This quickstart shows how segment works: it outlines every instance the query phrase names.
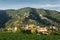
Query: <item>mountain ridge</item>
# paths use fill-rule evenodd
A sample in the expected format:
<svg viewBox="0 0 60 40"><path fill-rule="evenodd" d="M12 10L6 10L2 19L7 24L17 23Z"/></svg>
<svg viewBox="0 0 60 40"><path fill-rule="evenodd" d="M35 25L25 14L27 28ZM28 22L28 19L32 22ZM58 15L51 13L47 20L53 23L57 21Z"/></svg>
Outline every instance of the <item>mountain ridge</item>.
<svg viewBox="0 0 60 40"><path fill-rule="evenodd" d="M0 22L3 22L3 23L0 23L2 25L4 24L5 26L4 27L14 27L17 26L17 27L20 27L28 24L35 24L35 25L40 25L40 26L50 26L50 25L54 24L54 25L59 26L60 23L60 18L59 17L60 17L60 12L54 10L37 9L37 8L25 7L26 8L18 9L18 10L11 10L10 8L9 10L0 10L0 15L2 15L1 17L5 20L1 21ZM3 16L3 14L5 14L5 16ZM6 14L8 17L6 17ZM6 19L3 18L6 17ZM6 22L3 22L3 21L6 21ZM3 26L0 26L0 27L3 27ZM14 22L16 22L15 24ZM7 19L7 20L6 19ZM9 19L9 20L8 19ZM7 20L8 20L8 21Z"/></svg>

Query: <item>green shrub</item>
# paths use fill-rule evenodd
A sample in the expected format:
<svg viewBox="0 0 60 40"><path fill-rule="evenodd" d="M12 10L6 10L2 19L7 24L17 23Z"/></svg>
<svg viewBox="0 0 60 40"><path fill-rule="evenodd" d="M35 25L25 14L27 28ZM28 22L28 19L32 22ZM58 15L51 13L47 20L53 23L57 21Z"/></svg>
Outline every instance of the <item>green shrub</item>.
<svg viewBox="0 0 60 40"><path fill-rule="evenodd" d="M16 32L21 32L21 29L19 27Z"/></svg>
<svg viewBox="0 0 60 40"><path fill-rule="evenodd" d="M37 32L36 28L33 28L31 31L32 34L36 34Z"/></svg>
<svg viewBox="0 0 60 40"><path fill-rule="evenodd" d="M21 29L21 32L24 33L31 34L31 30L27 30Z"/></svg>
<svg viewBox="0 0 60 40"><path fill-rule="evenodd" d="M59 33L57 32L51 32L50 35L59 35Z"/></svg>

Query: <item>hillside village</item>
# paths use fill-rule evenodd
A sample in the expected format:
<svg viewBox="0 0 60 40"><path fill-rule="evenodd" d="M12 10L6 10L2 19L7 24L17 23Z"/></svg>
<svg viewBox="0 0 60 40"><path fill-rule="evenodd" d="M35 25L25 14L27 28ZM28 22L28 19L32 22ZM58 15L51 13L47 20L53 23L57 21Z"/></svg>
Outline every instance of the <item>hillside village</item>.
<svg viewBox="0 0 60 40"><path fill-rule="evenodd" d="M33 24L29 24L31 25L28 25L18 28L19 27L12 27L6 28L6 30L4 31L9 32L15 32L19 30L17 29L20 29L20 31L26 33L24 32L28 30L30 32L35 32L36 33L37 31L37 34L46 34L46 35L50 33L51 32L55 31L56 33L58 30L58 28L53 25L48 28L49 27L43 27L37 26Z"/></svg>
<svg viewBox="0 0 60 40"><path fill-rule="evenodd" d="M0 0L0 40L60 40L60 0Z"/></svg>
<svg viewBox="0 0 60 40"><path fill-rule="evenodd" d="M36 8L30 8L30 7L23 8L18 10L6 10L6 11L4 11L3 10L1 11L1 15L3 15L3 16L1 16L1 24L0 25L1 25L1 28L0 31L5 31L5 32L23 32L23 33L27 33L28 30L28 32L34 34L35 32L36 34L50 34L51 32L57 32L60 31L58 30L60 26L59 24L60 24L60 12L57 11L54 11L54 10L36 9ZM3 15L4 13L5 15ZM52 25L53 23L54 25ZM6 15L5 12L6 12ZM7 15L9 15L7 16ZM2 21L2 20L4 20ZM3 17L4 16L4 17ZM3 19L2 18L3 18ZM5 20L6 19L6 20ZM9 20L8 19L9 19ZM8 20L8 21L7 21Z"/></svg>
<svg viewBox="0 0 60 40"><path fill-rule="evenodd" d="M34 33L34 31L38 33L36 34L49 34L49 33L54 31L55 32L59 31L58 30L58 28L54 25L49 26L51 27L43 27L45 26L41 27L43 26L38 26L34 24L29 24L25 25L21 27L16 27L18 26L12 27L5 28L7 29L4 31L9 32L15 32L19 30L22 31L27 31L27 29L30 33L31 32L33 31ZM40 15L41 19L46 19L46 20L51 22L53 21L49 21L51 20L45 17L41 14ZM15 24L19 22L18 20L13 23L14 24ZM26 15L26 14L25 12L26 17L29 17L27 15L29 15L29 13ZM17 14L16 16L18 16ZM19 16L18 18L20 18ZM31 15L32 15L32 14L31 13ZM35 18L36 18L36 17L35 16Z"/></svg>

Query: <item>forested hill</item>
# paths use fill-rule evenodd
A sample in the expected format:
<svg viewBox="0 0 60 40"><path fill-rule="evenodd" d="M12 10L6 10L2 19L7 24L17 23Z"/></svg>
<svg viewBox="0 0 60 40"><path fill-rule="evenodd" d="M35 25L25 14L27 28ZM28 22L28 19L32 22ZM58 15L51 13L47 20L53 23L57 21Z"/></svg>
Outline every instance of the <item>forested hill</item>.
<svg viewBox="0 0 60 40"><path fill-rule="evenodd" d="M53 10L51 10L39 9L27 7L23 8L16 10L11 9L7 10L0 10L0 28L3 27L15 27L15 26L19 27L24 26L28 24L33 24L43 26L49 26L53 24L57 26L60 26L59 23L60 25L60 12Z"/></svg>

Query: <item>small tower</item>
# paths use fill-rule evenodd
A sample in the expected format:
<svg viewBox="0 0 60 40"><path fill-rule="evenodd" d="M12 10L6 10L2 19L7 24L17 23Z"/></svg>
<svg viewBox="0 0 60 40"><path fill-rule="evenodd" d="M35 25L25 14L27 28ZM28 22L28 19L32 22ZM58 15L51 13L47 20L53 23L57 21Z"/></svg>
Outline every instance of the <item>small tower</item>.
<svg viewBox="0 0 60 40"><path fill-rule="evenodd" d="M51 32L56 31L56 27L53 25L51 25L50 28L50 29L53 31Z"/></svg>

